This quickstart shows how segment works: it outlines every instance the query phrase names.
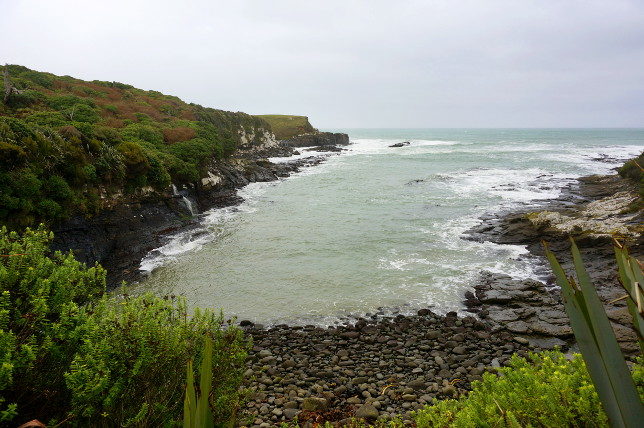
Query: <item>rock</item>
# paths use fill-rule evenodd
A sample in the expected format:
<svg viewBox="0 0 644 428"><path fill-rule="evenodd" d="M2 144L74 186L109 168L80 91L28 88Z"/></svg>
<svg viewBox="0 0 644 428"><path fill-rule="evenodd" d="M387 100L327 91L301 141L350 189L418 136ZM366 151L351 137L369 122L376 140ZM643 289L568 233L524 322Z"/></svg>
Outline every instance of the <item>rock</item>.
<svg viewBox="0 0 644 428"><path fill-rule="evenodd" d="M531 346L536 347L543 349L552 349L556 347L560 347L562 348L566 346L566 342L560 339L552 337L545 337L547 338L539 337L530 337L528 340Z"/></svg>
<svg viewBox="0 0 644 428"><path fill-rule="evenodd" d="M351 383L354 385L358 385L363 384L369 382L369 378L367 377L357 377L353 379L352 379Z"/></svg>
<svg viewBox="0 0 644 428"><path fill-rule="evenodd" d="M283 410L283 415L288 419L292 419L300 413L300 411L296 409L292 408L287 408Z"/></svg>
<svg viewBox="0 0 644 428"><path fill-rule="evenodd" d="M298 403L295 401L290 401L286 403L285 402L284 407L286 409L297 409L298 407Z"/></svg>
<svg viewBox="0 0 644 428"><path fill-rule="evenodd" d="M364 404L356 410L355 417L361 419L370 420L374 420L378 418L379 414L378 410L374 406L370 404Z"/></svg>
<svg viewBox="0 0 644 428"><path fill-rule="evenodd" d="M445 395L452 396L456 394L456 388L452 385L446 385L441 389L441 393Z"/></svg>
<svg viewBox="0 0 644 428"><path fill-rule="evenodd" d="M328 405L327 400L322 398L309 397L304 399L301 406L302 410L311 411L320 411L326 409L327 405Z"/></svg>
<svg viewBox="0 0 644 428"><path fill-rule="evenodd" d="M389 146L389 147L393 148L397 148L406 146L410 144L410 142L406 141L404 142L396 143Z"/></svg>
<svg viewBox="0 0 644 428"><path fill-rule="evenodd" d="M286 368L292 368L297 366L296 362L294 360L290 359L283 362L282 366Z"/></svg>
<svg viewBox="0 0 644 428"><path fill-rule="evenodd" d="M426 388L427 384L424 379L416 379L407 383L407 385L411 388L415 390L422 390Z"/></svg>
<svg viewBox="0 0 644 428"><path fill-rule="evenodd" d="M264 350L259 351L258 355L260 358L264 358L267 357L272 356L272 354L270 350L262 349Z"/></svg>
<svg viewBox="0 0 644 428"><path fill-rule="evenodd" d="M466 351L466 347L462 346L457 346L452 349L452 352L456 354L464 354Z"/></svg>
<svg viewBox="0 0 644 428"><path fill-rule="evenodd" d="M349 332L344 332L340 334L341 337L349 339L356 339L360 337L360 333L356 331L347 331Z"/></svg>
<svg viewBox="0 0 644 428"><path fill-rule="evenodd" d="M314 132L314 133L299 135L283 141L283 143L291 147L331 146L346 145L350 144L349 135L342 133L320 132Z"/></svg>

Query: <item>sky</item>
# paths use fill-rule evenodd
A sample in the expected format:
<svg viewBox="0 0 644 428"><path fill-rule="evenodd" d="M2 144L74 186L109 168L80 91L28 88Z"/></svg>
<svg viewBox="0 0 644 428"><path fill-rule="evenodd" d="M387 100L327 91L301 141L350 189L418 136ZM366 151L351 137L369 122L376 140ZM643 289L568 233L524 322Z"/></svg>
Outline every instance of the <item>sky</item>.
<svg viewBox="0 0 644 428"><path fill-rule="evenodd" d="M484 127L644 127L644 0L577 1L573 0L387 1L301 1L187 0L119 1L0 0L0 61L82 79L120 81L144 89L152 89L206 106L255 114L305 114L317 128Z"/></svg>

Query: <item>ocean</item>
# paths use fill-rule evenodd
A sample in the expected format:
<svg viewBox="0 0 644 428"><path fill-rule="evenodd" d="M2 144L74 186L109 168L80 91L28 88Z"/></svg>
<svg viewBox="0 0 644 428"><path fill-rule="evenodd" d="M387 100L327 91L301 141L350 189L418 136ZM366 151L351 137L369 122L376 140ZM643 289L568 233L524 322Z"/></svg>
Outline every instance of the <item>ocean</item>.
<svg viewBox="0 0 644 428"><path fill-rule="evenodd" d="M352 142L347 151L329 157L327 161L280 181L252 184L238 192L245 200L238 206L215 209L199 215L200 227L171 236L167 244L147 255L140 267L148 276L130 291L186 296L189 306L222 309L225 315L270 325L278 323L332 325L353 317L373 313L380 308L408 313L427 306L439 313L463 310L462 294L472 287L481 271L504 273L516 278L539 278L540 262L531 257L523 246L473 242L463 238L464 231L480 223L479 217L534 207L559 196L562 188L584 175L610 173L624 161L644 151L644 129L339 129L331 131L348 133ZM389 145L409 140L410 145L392 149Z"/></svg>

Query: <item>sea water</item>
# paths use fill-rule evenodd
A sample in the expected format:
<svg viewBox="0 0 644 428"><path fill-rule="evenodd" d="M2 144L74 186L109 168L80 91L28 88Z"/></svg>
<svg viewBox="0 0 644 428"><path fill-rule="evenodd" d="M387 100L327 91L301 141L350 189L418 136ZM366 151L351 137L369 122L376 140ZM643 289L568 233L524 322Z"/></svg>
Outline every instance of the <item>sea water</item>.
<svg viewBox="0 0 644 428"><path fill-rule="evenodd" d="M226 315L263 323L334 324L346 317L373 313L381 307L409 312L421 307L432 307L437 313L462 309L462 297L484 270L508 274L516 278L537 277L538 262L521 246L474 242L463 237L468 229L480 223L479 217L533 207L559 196L562 188L584 175L610 173L625 160L644 151L644 129L351 129L335 131L348 133L352 143L345 152L281 181L251 184L239 192L245 201L238 206L212 210L201 215L198 228L169 237L166 245L150 253L140 264L147 277L132 290L185 296L190 306L222 309ZM393 148L389 145L409 140L408 146Z"/></svg>

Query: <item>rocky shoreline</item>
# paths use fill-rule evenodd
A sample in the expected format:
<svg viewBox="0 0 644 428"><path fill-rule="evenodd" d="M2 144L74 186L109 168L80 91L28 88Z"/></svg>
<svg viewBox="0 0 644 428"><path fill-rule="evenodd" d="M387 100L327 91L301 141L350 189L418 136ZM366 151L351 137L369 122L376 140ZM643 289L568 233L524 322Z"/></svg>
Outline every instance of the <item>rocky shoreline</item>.
<svg viewBox="0 0 644 428"><path fill-rule="evenodd" d="M244 413L250 427L275 426L296 417L302 426L311 426L316 422L331 421L341 426L352 417L368 419L399 417L407 424L412 425L412 413L435 399L458 397L469 389L472 381L479 379L483 373L505 364L512 354L525 355L529 351L538 351L558 347L565 351L574 348L574 338L552 277L545 280L516 280L504 275L483 272L474 292L466 292L464 303L473 316L459 317L454 311L442 317L425 308L413 316L377 314L356 319L354 324L324 328L313 326L297 327L280 325L267 329L244 320L241 324L254 342L246 375L251 396ZM633 184L614 175L585 177L564 190L560 198L548 202L536 212L532 209L483 219L482 224L468 232L468 239L483 240L506 244L526 245L531 255L544 259L541 240L546 240L561 259L565 268L570 269L568 235L573 236L580 246L590 273L605 303L621 294L617 281L612 246L612 236L615 229L625 232L624 239L635 256L642 256L641 212L629 212L627 208L638 193ZM624 303L615 301L606 308L621 346L628 353L636 350L636 341ZM543 262L544 277L550 272ZM596 226L611 224L607 230Z"/></svg>
<svg viewBox="0 0 644 428"><path fill-rule="evenodd" d="M641 230L644 223L642 212L631 208L638 197L637 185L616 175L582 177L578 184L565 189L561 197L538 209L512 213L499 218L486 218L481 225L469 231L469 239L506 244L525 245L531 255L541 260L545 280L514 280L505 275L483 272L474 292L466 293L464 302L469 310L491 324L494 330L505 330L512 334L526 335L532 342L550 346L572 344L574 340L554 279L546 265L542 241L547 242L568 272L573 272L569 237L574 238L580 249L588 272L606 309L621 347L628 354L638 352L636 336L624 301L613 301L625 294L617 279L617 270L613 247L616 235L630 250L632 255L639 258L643 255Z"/></svg>
<svg viewBox="0 0 644 428"><path fill-rule="evenodd" d="M397 417L411 425L412 413L433 400L457 397L470 389L471 382L480 379L483 373L504 365L513 354L521 355L558 346L565 351L574 346L573 337L557 291L543 262L543 280L516 280L503 275L483 271L473 291L465 293L464 303L471 316L460 317L454 312L439 316L424 308L412 316L382 311L352 320L349 324L329 327L279 325L268 328L245 321L239 323L253 341L245 377L250 396L239 422L254 427L271 427L297 418L302 426L311 426L316 422L331 421L341 426L352 416L369 420ZM310 152L335 152L343 150L332 142L344 141L332 134L272 146L269 150L242 153L234 159L209 165L208 176L195 186L184 187L155 198L139 198L89 220L81 218L73 219L56 230L57 248L75 248L79 258L88 261L98 260L111 272L110 284L137 278L140 260L151 250L163 244L168 235L197 226L195 212L241 203L237 190L251 182L273 181L324 161L330 154L316 155L281 163L271 163L267 157L294 155L295 148L311 145ZM482 218L482 224L467 232L467 239L526 246L531 255L543 260L542 240L546 240L562 260L565 268L570 268L567 236L572 235L577 240L602 299L606 302L620 296L613 263L612 236L618 230L636 256L642 255L642 212L629 212L628 208L637 194L633 184L616 176L596 176L584 178L564 189L560 198L546 203L543 207ZM634 350L635 342L628 315L623 302L615 302L607 309L622 346L628 352Z"/></svg>
<svg viewBox="0 0 644 428"><path fill-rule="evenodd" d="M269 162L268 157L288 157L299 153L291 143L273 141L262 147L251 145L237 153L234 158L221 161L213 161L207 168L207 175L199 182L179 187L175 186L162 193L152 192L145 194L106 196L115 199L110 208L93 217L76 216L53 228L55 238L51 249L65 251L73 250L77 259L88 264L100 263L108 271L108 288L114 288L124 281L130 282L140 279L139 264L146 254L164 244L170 235L194 227L198 224L198 215L210 209L236 205L243 201L236 192L250 183L276 181L322 162L334 152L343 151L334 143L349 144L347 134L317 133L306 136L305 142L313 142L318 145L312 148L312 152L328 152L323 154L313 153L306 157L278 163Z"/></svg>
<svg viewBox="0 0 644 428"><path fill-rule="evenodd" d="M250 355L246 377L251 395L241 419L247 418L249 427L269 427L296 418L303 427L322 421L337 422L340 427L352 417L362 418L372 421L379 418L401 417L407 424L411 424L412 413L437 398L454 398L467 391L472 381L480 379L484 372L503 365L514 353L525 356L528 351L540 349L521 336L514 336L506 331L491 331L490 326L472 316L459 318L454 311L442 317L422 308L417 315L408 316L398 315L392 317L376 315L357 319L354 325L324 328L313 326L296 327L279 325L266 330L243 321L242 326L253 339L254 345Z"/></svg>

